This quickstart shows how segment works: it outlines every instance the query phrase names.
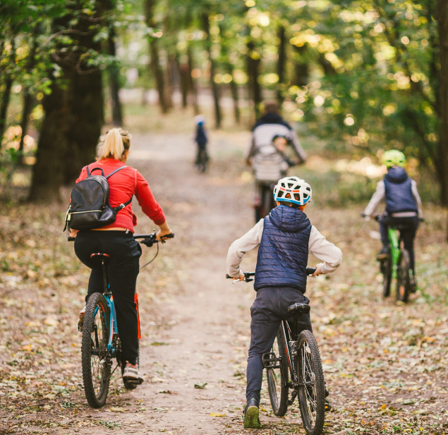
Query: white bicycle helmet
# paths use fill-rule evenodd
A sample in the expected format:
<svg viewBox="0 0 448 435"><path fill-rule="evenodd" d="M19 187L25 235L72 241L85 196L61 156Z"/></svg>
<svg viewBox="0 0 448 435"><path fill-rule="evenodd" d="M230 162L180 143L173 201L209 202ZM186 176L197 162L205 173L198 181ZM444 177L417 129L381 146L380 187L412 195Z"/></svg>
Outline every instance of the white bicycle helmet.
<svg viewBox="0 0 448 435"><path fill-rule="evenodd" d="M304 205L311 201L312 195L312 190L310 185L304 180L297 177L286 177L279 180L277 184L274 188L273 194L275 201L292 203L298 205Z"/></svg>

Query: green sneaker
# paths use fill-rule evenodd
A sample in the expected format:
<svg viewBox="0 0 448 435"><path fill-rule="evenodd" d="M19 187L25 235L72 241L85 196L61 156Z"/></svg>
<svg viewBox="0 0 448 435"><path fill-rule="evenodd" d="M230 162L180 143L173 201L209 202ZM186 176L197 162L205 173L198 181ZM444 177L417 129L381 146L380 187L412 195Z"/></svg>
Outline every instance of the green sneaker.
<svg viewBox="0 0 448 435"><path fill-rule="evenodd" d="M244 429L260 429L261 425L259 419L259 408L257 403L255 399L250 399L246 406L244 413Z"/></svg>

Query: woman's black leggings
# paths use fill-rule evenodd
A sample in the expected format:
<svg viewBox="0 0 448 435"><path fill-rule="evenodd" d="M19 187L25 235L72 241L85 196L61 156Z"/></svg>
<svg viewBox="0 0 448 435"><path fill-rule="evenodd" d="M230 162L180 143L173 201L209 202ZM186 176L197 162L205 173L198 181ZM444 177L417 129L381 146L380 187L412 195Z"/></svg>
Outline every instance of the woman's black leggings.
<svg viewBox="0 0 448 435"><path fill-rule="evenodd" d="M118 231L79 231L75 241L75 252L79 259L87 266L92 269L89 282L86 302L91 294L98 292L103 293L103 278L102 269L97 262L93 262L90 257L92 253L105 253L110 256L107 268L107 273L111 291L114 298L117 317L117 324L122 346L123 360L135 365L138 354L138 325L136 305L134 298L137 278L139 271L139 259L141 255L141 248L139 244L133 237L132 232Z"/></svg>

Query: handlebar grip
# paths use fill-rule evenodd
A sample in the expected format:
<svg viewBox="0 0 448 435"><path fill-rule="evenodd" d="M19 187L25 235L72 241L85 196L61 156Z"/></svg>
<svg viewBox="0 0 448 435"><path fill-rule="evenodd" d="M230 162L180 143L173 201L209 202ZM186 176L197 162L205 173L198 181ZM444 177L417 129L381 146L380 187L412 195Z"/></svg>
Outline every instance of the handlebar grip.
<svg viewBox="0 0 448 435"><path fill-rule="evenodd" d="M306 268L306 273L308 276L312 275L316 272L317 268L306 267L308 268Z"/></svg>
<svg viewBox="0 0 448 435"><path fill-rule="evenodd" d="M175 233L172 233L162 236L161 237L162 240L167 239L173 239L175 235L173 234Z"/></svg>
<svg viewBox="0 0 448 435"><path fill-rule="evenodd" d="M70 242L74 242L76 238L74 237L69 237L71 236L67 237L67 241Z"/></svg>
<svg viewBox="0 0 448 435"><path fill-rule="evenodd" d="M226 274L226 279L234 279L228 274Z"/></svg>

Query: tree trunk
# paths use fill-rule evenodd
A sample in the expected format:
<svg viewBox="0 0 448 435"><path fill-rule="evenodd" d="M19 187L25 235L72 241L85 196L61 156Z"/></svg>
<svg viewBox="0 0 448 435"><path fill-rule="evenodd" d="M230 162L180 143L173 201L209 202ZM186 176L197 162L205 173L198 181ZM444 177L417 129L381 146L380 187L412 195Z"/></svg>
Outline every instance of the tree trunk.
<svg viewBox="0 0 448 435"><path fill-rule="evenodd" d="M119 81L119 72L118 65L114 63L114 64L109 67L109 84L111 101L112 109L112 122L114 126L121 127L123 124L122 107L119 95L120 86ZM115 28L111 22L109 29L108 40L108 55L116 57L116 42L115 44L116 35Z"/></svg>
<svg viewBox="0 0 448 435"><path fill-rule="evenodd" d="M212 43L210 33L209 13L205 12L201 14L203 29L206 35L206 39L205 42L210 64L210 87L211 87L214 104L215 118L215 128L217 129L221 128L222 120L222 114L220 106L220 100L219 89L218 85L214 80L216 72L216 63L212 56Z"/></svg>
<svg viewBox="0 0 448 435"><path fill-rule="evenodd" d="M67 146L65 158L64 179L64 184L70 185L75 181L83 167L94 160L96 148L104 120L104 101L102 87L102 73L100 69L91 67L79 58L77 67L72 69L71 80L69 87L69 100L70 106L67 130ZM90 30L92 18L80 18L77 28L83 33L77 37L76 43L82 52L92 51L101 53L101 43L95 40L96 33ZM95 16L96 21L101 18L101 2L97 1L97 8Z"/></svg>
<svg viewBox="0 0 448 435"><path fill-rule="evenodd" d="M233 70L234 70L233 66L229 61L226 66L227 73L231 75L232 79L230 83L230 88L233 102L234 112L235 123L239 125L241 119L240 115L239 100L238 90L238 86L233 77Z"/></svg>
<svg viewBox="0 0 448 435"><path fill-rule="evenodd" d="M150 56L151 58L150 67L156 83L159 104L162 112L164 114L168 112L168 110L165 99L165 89L164 77L163 72L160 66L159 52L158 47L158 37L150 37L149 43L150 49ZM155 0L145 0L145 14L146 22L147 26L154 29L156 25L154 17Z"/></svg>
<svg viewBox="0 0 448 435"><path fill-rule="evenodd" d="M286 49L287 43L286 34L286 30L284 26L280 25L277 33L279 40L278 52L277 71L278 78L277 95L277 99L280 106L283 102L284 97L284 93L286 90L286 85L285 81L286 77Z"/></svg>
<svg viewBox="0 0 448 435"><path fill-rule="evenodd" d="M440 111L440 125L439 150L439 156L443 169L444 179L441 180L441 199L443 205L448 206L448 119L448 0L438 0L438 15L437 19L438 23L440 66L439 79ZM447 228L447 242L448 240L448 226Z"/></svg>
<svg viewBox="0 0 448 435"><path fill-rule="evenodd" d="M59 191L63 181L65 167L62 167L67 146L66 133L68 110L68 90L60 88L54 79L51 88L51 94L43 96L43 106L45 114L40 133L37 152L36 156L37 160L33 168L32 183L29 198L32 201L38 201L51 202L55 200L60 200Z"/></svg>
<svg viewBox="0 0 448 435"><path fill-rule="evenodd" d="M14 73L12 72L6 75L4 92L3 93L0 104L0 143L1 143L6 128L7 118L7 112L10 100L11 92L12 85L14 80ZM14 37L11 41L10 65L15 65L16 50L15 49L15 40Z"/></svg>
<svg viewBox="0 0 448 435"><path fill-rule="evenodd" d="M104 119L103 106L102 77L101 71L97 71L89 74L74 74L74 76L69 90L70 94L70 115L68 119L67 138L67 149L65 161L64 184L69 185L75 181L83 167L95 160L95 153Z"/></svg>
<svg viewBox="0 0 448 435"><path fill-rule="evenodd" d="M255 49L255 45L253 41L249 40L247 44L248 51L247 58L247 72L248 76L249 96L252 101L253 101L255 118L257 119L261 114L261 110L262 96L261 87L259 81L259 71L261 62L261 58L259 53Z"/></svg>
<svg viewBox="0 0 448 435"><path fill-rule="evenodd" d="M23 93L23 104L21 118L21 136L19 145L18 162L21 167L24 163L24 139L27 132L28 125L29 121L29 117L31 113L33 106L33 97L29 90L29 86L25 86ZM35 57L37 48L37 37L40 32L39 24L38 26L37 24L33 32L32 39L31 49L28 60L26 69L28 74L31 74L35 66L36 61Z"/></svg>
<svg viewBox="0 0 448 435"><path fill-rule="evenodd" d="M199 115L198 94L196 80L193 76L194 62L192 51L189 44L187 48L188 66L188 81L189 91L192 97L192 102L194 110L195 115Z"/></svg>
<svg viewBox="0 0 448 435"><path fill-rule="evenodd" d="M174 82L173 77L173 62L172 55L167 52L166 55L167 58L165 67L163 71L164 75L164 81L165 85L164 89L165 103L168 109L168 110L174 108L173 99Z"/></svg>
<svg viewBox="0 0 448 435"><path fill-rule="evenodd" d="M188 79L189 69L187 63L183 62L179 59L179 55L177 53L176 58L177 67L179 74L179 79L181 94L182 108L185 109L187 108L188 100Z"/></svg>
<svg viewBox="0 0 448 435"><path fill-rule="evenodd" d="M306 86L308 83L309 71L309 67L308 63L304 61L303 57L308 48L306 44L300 47L294 46L295 55L294 70L294 74L292 84L299 87Z"/></svg>

